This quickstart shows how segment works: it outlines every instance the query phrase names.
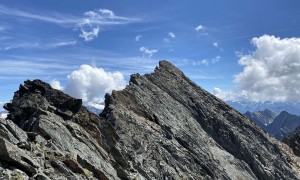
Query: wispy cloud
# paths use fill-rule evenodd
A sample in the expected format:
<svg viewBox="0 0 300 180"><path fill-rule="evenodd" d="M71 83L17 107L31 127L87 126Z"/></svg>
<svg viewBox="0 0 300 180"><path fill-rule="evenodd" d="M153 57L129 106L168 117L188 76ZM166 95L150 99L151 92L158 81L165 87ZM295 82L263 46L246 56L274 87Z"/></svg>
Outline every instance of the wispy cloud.
<svg viewBox="0 0 300 180"><path fill-rule="evenodd" d="M166 38L165 38L162 40L166 43L169 43L170 41L170 39Z"/></svg>
<svg viewBox="0 0 300 180"><path fill-rule="evenodd" d="M4 26L0 25L0 31L4 31L8 29L6 26Z"/></svg>
<svg viewBox="0 0 300 180"><path fill-rule="evenodd" d="M210 80L215 79L213 80L218 79L226 79L222 76L207 75L196 74L192 74L188 73L186 75L190 78L194 80Z"/></svg>
<svg viewBox="0 0 300 180"><path fill-rule="evenodd" d="M86 27L82 26L84 27L81 27L81 34L78 36L84 39L84 41L90 41L97 37L99 32L100 32L100 30L99 26L94 27L91 25L87 25Z"/></svg>
<svg viewBox="0 0 300 180"><path fill-rule="evenodd" d="M140 35L138 35L135 37L135 41L140 41L140 39L144 36Z"/></svg>
<svg viewBox="0 0 300 180"><path fill-rule="evenodd" d="M200 64L208 66L209 65L209 61L206 59L204 59L195 63L193 63L193 65L197 65Z"/></svg>
<svg viewBox="0 0 300 180"><path fill-rule="evenodd" d="M46 22L58 24L76 24L80 22L81 22L81 18L76 17L67 15L59 14L53 14L39 13L35 13L18 9L14 8L9 8L2 5L0 5L0 13L2 14L19 17L24 18L32 19Z"/></svg>
<svg viewBox="0 0 300 180"><path fill-rule="evenodd" d="M216 57L211 59L211 63L214 64L218 62L222 59L220 56L216 56Z"/></svg>
<svg viewBox="0 0 300 180"><path fill-rule="evenodd" d="M139 51L140 50L141 53L142 51L143 55L147 55L148 57L152 57L154 54L158 52L158 50L157 49L153 49L151 50L145 47L140 47Z"/></svg>
<svg viewBox="0 0 300 180"><path fill-rule="evenodd" d="M40 49L51 49L60 47L65 46L72 46L77 44L77 41L75 40L57 40L50 42L39 41L33 42L27 42L15 40L16 41L3 42L0 46L0 51L8 51L14 49L33 49L31 48Z"/></svg>
<svg viewBox="0 0 300 180"><path fill-rule="evenodd" d="M66 40L68 41L61 41L49 44L49 46L57 47L66 46L72 46L77 44L77 41L75 40L68 40L70 41Z"/></svg>
<svg viewBox="0 0 300 180"><path fill-rule="evenodd" d="M57 75L62 74L64 74L73 69L79 66L73 65L72 65L65 63L42 62L36 62L32 61L11 59L6 59L8 60L1 60L1 64L0 71L1 71L0 75L4 77L11 76L13 73L15 77L22 76L23 80L25 78L23 77L34 76L38 76L36 75L43 76L48 76L50 72Z"/></svg>
<svg viewBox="0 0 300 180"><path fill-rule="evenodd" d="M40 78L45 80L49 80L56 79L62 82L60 78L65 78L67 74L79 68L83 61L93 66L103 67L108 71L114 71L118 70L127 77L134 73L140 73L140 74L152 72L159 60L150 58L148 54L145 54L145 56L125 56L107 51L98 50L94 49L78 48L74 47L71 51L65 52L62 50L57 53L50 53L52 52L56 52L56 50L45 53L40 53L40 51L36 51L38 52L33 54L28 54L24 56L8 55L4 55L0 57L0 79L14 79L23 80L27 78ZM12 73L15 76L11 76Z"/></svg>
<svg viewBox="0 0 300 180"><path fill-rule="evenodd" d="M171 32L168 33L168 38L163 38L163 42L168 43L170 43L171 39L175 39L176 37L175 33Z"/></svg>
<svg viewBox="0 0 300 180"><path fill-rule="evenodd" d="M223 47L222 49L216 41L215 43L214 41L213 46L221 51L223 51Z"/></svg>
<svg viewBox="0 0 300 180"><path fill-rule="evenodd" d="M176 36L173 32L169 32L168 34L171 38L175 38Z"/></svg>
<svg viewBox="0 0 300 180"><path fill-rule="evenodd" d="M112 11L107 9L99 9L99 10L84 12L84 17L81 22L77 23L77 25L80 29L81 33L82 34L78 35L86 41L90 41L97 37L101 26L110 25L117 25L126 24L137 21L140 19L124 17L115 15L116 14Z"/></svg>
<svg viewBox="0 0 300 180"><path fill-rule="evenodd" d="M0 50L5 51L7 51L13 49L26 49L40 47L39 45L40 44L36 42L34 43L24 42L20 42L18 43L14 43L6 44L4 47L0 48Z"/></svg>
<svg viewBox="0 0 300 180"><path fill-rule="evenodd" d="M196 60L188 59L181 60L182 64L191 64L193 66L197 66L202 65L209 66L210 64L214 64L218 62L222 59L221 56L216 56L216 57L209 59Z"/></svg>
<svg viewBox="0 0 300 180"><path fill-rule="evenodd" d="M210 62L208 62L210 61L206 59L198 60L185 59L183 60L182 61L183 64L189 64L187 65L191 64L192 66L196 66L203 65L208 66Z"/></svg>
<svg viewBox="0 0 300 180"><path fill-rule="evenodd" d="M90 41L97 37L100 31L100 28L106 26L119 25L131 23L136 22L140 20L139 18L133 18L118 16L112 11L107 9L101 9L93 11L88 11L84 13L82 17L66 14L53 13L41 12L40 13L27 10L23 10L15 8L9 8L0 4L0 14L17 17L27 19L36 20L49 23L75 28L80 31L79 37L83 38L85 42L86 41ZM1 32L1 26L0 29Z"/></svg>
<svg viewBox="0 0 300 180"><path fill-rule="evenodd" d="M201 31L205 29L205 27L203 25L199 25L193 29L196 31Z"/></svg>

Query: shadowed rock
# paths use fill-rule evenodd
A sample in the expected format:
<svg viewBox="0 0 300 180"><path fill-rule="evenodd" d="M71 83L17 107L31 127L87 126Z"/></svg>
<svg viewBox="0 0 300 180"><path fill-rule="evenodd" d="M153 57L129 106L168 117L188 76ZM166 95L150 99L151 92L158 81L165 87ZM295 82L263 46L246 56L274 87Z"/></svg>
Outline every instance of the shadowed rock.
<svg viewBox="0 0 300 180"><path fill-rule="evenodd" d="M288 145L293 151L295 155L300 156L300 126L298 126L292 133L285 137L282 141Z"/></svg>

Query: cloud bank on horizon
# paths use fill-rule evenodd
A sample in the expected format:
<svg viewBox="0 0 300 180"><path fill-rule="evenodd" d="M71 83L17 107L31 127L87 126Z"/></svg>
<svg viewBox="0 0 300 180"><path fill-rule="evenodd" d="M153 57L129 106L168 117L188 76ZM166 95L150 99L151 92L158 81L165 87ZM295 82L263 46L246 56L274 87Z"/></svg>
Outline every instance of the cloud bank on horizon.
<svg viewBox="0 0 300 180"><path fill-rule="evenodd" d="M242 72L234 76L234 81L237 86L235 91L223 91L219 88L215 88L214 94L224 100L236 100L257 101L255 102L263 101L292 102L300 101L300 38L284 38L282 39L278 37L268 35L264 35L260 37L254 37L251 42L255 48L255 51L249 54L239 54L239 60L238 62L243 68Z"/></svg>

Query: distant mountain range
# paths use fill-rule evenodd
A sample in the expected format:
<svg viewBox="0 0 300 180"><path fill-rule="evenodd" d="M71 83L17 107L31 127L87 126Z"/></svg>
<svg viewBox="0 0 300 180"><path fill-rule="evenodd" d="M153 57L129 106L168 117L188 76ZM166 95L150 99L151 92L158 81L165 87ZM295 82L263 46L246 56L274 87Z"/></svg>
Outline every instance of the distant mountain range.
<svg viewBox="0 0 300 180"><path fill-rule="evenodd" d="M245 113L248 111L253 112L262 111L266 109L268 109L278 114L283 111L285 111L291 114L298 115L300 115L300 102L292 102L294 103L288 102L274 102L270 101L260 102L256 102L238 101L226 101L228 104L240 112L244 114Z"/></svg>
<svg viewBox="0 0 300 180"><path fill-rule="evenodd" d="M267 132L268 132L278 139L281 140L288 135L293 132L296 128L300 126L300 116L294 115L291 114L285 111L282 111L267 128Z"/></svg>
<svg viewBox="0 0 300 180"><path fill-rule="evenodd" d="M273 112L267 109L263 110L265 111L251 112L247 111L244 115L250 119L256 124L270 134L272 134L276 139L281 140L285 137L292 133L296 128L300 126L300 116L294 115L291 114L286 111L282 111L279 115L277 115Z"/></svg>
<svg viewBox="0 0 300 180"><path fill-rule="evenodd" d="M265 111L261 111L253 112L247 111L244 115L250 119L256 124L260 126L262 129L266 130L266 127L270 124L272 123L275 118L277 114L274 112L267 109L263 110Z"/></svg>
<svg viewBox="0 0 300 180"><path fill-rule="evenodd" d="M101 105L103 104L99 104L99 106L94 106L89 104L85 104L82 106L84 106L90 111L96 114L97 115L98 115L103 111L104 105L102 109Z"/></svg>

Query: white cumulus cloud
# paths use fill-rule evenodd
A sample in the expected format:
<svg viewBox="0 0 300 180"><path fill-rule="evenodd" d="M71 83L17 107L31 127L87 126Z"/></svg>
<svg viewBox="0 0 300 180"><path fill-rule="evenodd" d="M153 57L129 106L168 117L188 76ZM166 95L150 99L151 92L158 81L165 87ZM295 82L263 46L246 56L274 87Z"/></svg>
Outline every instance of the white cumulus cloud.
<svg viewBox="0 0 300 180"><path fill-rule="evenodd" d="M74 71L68 75L68 82L64 90L67 93L74 97L79 98L83 100L83 102L90 102L95 100L95 98L103 97L107 93L111 93L112 90L119 90L123 89L126 85L126 81L124 80L124 76L119 72L108 72L101 68L93 67L89 65L81 65L79 69Z"/></svg>
<svg viewBox="0 0 300 180"><path fill-rule="evenodd" d="M87 105L97 109L102 110L105 108L104 101L105 101L104 98L94 98L93 100L87 103Z"/></svg>
<svg viewBox="0 0 300 180"><path fill-rule="evenodd" d="M254 101L268 101L268 100L280 102L289 102L300 101L300 38L287 38L281 39L281 38L268 35L264 35L262 36L253 38L251 42L255 48L255 51L249 54L239 55L239 59L238 63L243 67L243 71L236 75L234 81L238 88L232 92L234 97L230 98L235 99Z"/></svg>
<svg viewBox="0 0 300 180"><path fill-rule="evenodd" d="M61 82L55 79L51 81L50 84L52 88L59 90L63 90L63 88L60 83Z"/></svg>
<svg viewBox="0 0 300 180"><path fill-rule="evenodd" d="M143 53L143 54L149 56L147 57L152 57L154 54L158 52L158 50L156 49L151 50L145 47L140 47L139 51Z"/></svg>
<svg viewBox="0 0 300 180"><path fill-rule="evenodd" d="M226 101L228 100L235 101L243 100L247 100L249 99L248 94L248 92L246 90L232 91L231 90L225 91L220 88L216 87L213 90L213 94L219 98Z"/></svg>
<svg viewBox="0 0 300 180"><path fill-rule="evenodd" d="M0 116L2 119L6 119L8 114L6 113L1 113Z"/></svg>

